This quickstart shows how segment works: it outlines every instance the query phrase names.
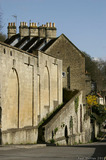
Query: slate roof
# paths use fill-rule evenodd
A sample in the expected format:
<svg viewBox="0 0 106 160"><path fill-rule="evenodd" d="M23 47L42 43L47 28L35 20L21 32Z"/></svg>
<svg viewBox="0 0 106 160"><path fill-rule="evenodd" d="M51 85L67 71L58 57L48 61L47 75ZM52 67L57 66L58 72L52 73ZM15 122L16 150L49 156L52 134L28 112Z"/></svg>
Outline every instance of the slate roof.
<svg viewBox="0 0 106 160"><path fill-rule="evenodd" d="M83 53L67 38L64 34L61 34L59 37L55 38L52 39L47 42L46 39L47 38L41 38L41 39L37 36L30 39L30 38L31 37L27 36L20 40L20 34L17 34L13 36L9 39L7 39L6 38L5 43L12 45L11 44L16 47L28 52L31 53L34 51L32 50L39 50L44 52L58 39L62 36L64 36L64 38L66 38L69 42L71 44L76 48L83 57L85 57ZM16 40L17 38L17 43L12 43Z"/></svg>
<svg viewBox="0 0 106 160"><path fill-rule="evenodd" d="M17 34L13 36L9 39L9 38L4 41L4 43L9 44L10 44L14 41L16 41L14 40L20 37L20 34Z"/></svg>
<svg viewBox="0 0 106 160"><path fill-rule="evenodd" d="M46 42L46 38L43 38L41 39L37 36L30 39L30 37L28 36L23 37L20 41L20 34L17 34L13 36L9 39L7 39L6 38L5 43L21 49L28 52L32 53L34 49L35 50L41 50L41 48L45 46ZM13 44L13 41L14 43L17 38L17 43Z"/></svg>
<svg viewBox="0 0 106 160"><path fill-rule="evenodd" d="M43 39L37 41L37 43L28 51L32 53L33 50L38 50L40 46L41 47L43 45L46 39L47 38L43 38Z"/></svg>
<svg viewBox="0 0 106 160"><path fill-rule="evenodd" d="M43 51L44 51L48 49L57 39L58 38L55 38L51 40L40 50Z"/></svg>
<svg viewBox="0 0 106 160"><path fill-rule="evenodd" d="M26 45L21 48L23 50L27 51L33 44L37 42L38 38L39 37L33 37Z"/></svg>
<svg viewBox="0 0 106 160"><path fill-rule="evenodd" d="M23 44L24 43L26 42L24 41L31 39L29 38L31 37L27 36L23 38L14 46L18 48Z"/></svg>

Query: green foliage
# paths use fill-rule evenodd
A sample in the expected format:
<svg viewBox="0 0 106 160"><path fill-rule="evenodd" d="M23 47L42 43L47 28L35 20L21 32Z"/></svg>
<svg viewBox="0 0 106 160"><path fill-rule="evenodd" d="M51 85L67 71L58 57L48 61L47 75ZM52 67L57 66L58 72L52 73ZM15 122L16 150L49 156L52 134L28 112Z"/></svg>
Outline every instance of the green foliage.
<svg viewBox="0 0 106 160"><path fill-rule="evenodd" d="M104 105L100 105L98 106L93 106L92 109L91 119L93 120L97 120L95 121L99 124L101 124L105 121L106 117L106 107Z"/></svg>
<svg viewBox="0 0 106 160"><path fill-rule="evenodd" d="M63 102L66 103L74 97L79 91L77 90L72 91L68 90L65 88L63 90Z"/></svg>
<svg viewBox="0 0 106 160"><path fill-rule="evenodd" d="M0 41L4 42L6 38L6 36L4 34L0 33Z"/></svg>
<svg viewBox="0 0 106 160"><path fill-rule="evenodd" d="M8 142L6 142L5 145L8 145Z"/></svg>
<svg viewBox="0 0 106 160"><path fill-rule="evenodd" d="M56 146L59 146L59 143L56 143Z"/></svg>
<svg viewBox="0 0 106 160"><path fill-rule="evenodd" d="M73 145L77 145L79 143L75 142L74 143Z"/></svg>
<svg viewBox="0 0 106 160"><path fill-rule="evenodd" d="M54 139L50 139L50 143L54 144L55 142L55 140Z"/></svg>
<svg viewBox="0 0 106 160"><path fill-rule="evenodd" d="M42 125L46 120L46 118L43 118L38 125L38 127Z"/></svg>
<svg viewBox="0 0 106 160"><path fill-rule="evenodd" d="M75 111L77 114L78 110L79 102L79 97L76 97L74 102L75 104Z"/></svg>
<svg viewBox="0 0 106 160"><path fill-rule="evenodd" d="M58 128L55 128L54 130L54 134L55 136L58 130Z"/></svg>
<svg viewBox="0 0 106 160"><path fill-rule="evenodd" d="M102 132L100 131L98 135L98 139L100 136L100 138L104 136L104 132Z"/></svg>
<svg viewBox="0 0 106 160"><path fill-rule="evenodd" d="M54 110L50 113L46 115L46 117L42 119L38 125L38 127L40 127L44 125L50 121L53 117L64 105L64 103L61 104L57 106L59 107L55 108L55 110Z"/></svg>
<svg viewBox="0 0 106 160"><path fill-rule="evenodd" d="M94 82L96 82L98 90L100 90L104 89L105 86L106 88L106 61L100 59L97 61L95 60L89 55L85 52L81 52L85 55L85 70L90 74L91 78Z"/></svg>

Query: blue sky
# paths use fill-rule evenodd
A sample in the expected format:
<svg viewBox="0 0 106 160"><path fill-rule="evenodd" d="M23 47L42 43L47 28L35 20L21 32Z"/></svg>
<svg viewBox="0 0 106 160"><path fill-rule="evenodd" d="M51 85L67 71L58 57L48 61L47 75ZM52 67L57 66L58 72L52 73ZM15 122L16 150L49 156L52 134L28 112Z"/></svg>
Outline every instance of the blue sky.
<svg viewBox="0 0 106 160"><path fill-rule="evenodd" d="M9 22L15 22L15 18L11 15L16 15L17 17L17 26L19 26L20 22L27 22L29 25L29 21L34 22L39 22L40 25L45 24L47 23L45 22L55 22L55 23L57 30L57 36L61 35L62 33L66 35L81 51L85 51L87 53L92 57L98 57L106 60L106 0L0 0L0 10L2 13L2 18L3 26L4 26L2 30L3 33L7 34L7 26Z"/></svg>

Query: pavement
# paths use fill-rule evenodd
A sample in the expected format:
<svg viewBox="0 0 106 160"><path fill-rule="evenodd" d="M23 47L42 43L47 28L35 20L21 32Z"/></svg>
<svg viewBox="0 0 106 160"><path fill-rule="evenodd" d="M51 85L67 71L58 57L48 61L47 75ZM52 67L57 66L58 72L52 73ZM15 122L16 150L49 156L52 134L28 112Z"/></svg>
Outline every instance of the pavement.
<svg viewBox="0 0 106 160"><path fill-rule="evenodd" d="M26 145L28 144L24 145L23 144L19 145L0 145L0 149L4 149L9 148L7 149L12 149L25 148L25 149L32 148L37 148L46 147L48 145L44 144L30 144Z"/></svg>
<svg viewBox="0 0 106 160"><path fill-rule="evenodd" d="M29 145L31 144L25 145L1 145L0 148L0 160L106 160L106 138L105 136L98 142L90 143L86 144L82 144L71 146L48 146L45 144L39 144Z"/></svg>

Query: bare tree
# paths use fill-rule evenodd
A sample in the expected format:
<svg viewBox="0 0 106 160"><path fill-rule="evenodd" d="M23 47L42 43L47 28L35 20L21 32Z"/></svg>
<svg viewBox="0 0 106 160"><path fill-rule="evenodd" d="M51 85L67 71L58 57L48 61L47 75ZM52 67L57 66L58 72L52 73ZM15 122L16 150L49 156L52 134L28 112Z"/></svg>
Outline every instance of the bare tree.
<svg viewBox="0 0 106 160"><path fill-rule="evenodd" d="M104 86L106 89L106 61L104 61L100 59L98 61L94 60L91 56L84 52L83 53L85 56L85 70L89 72L88 73L91 75L91 79L95 82L96 82L97 86L97 89L100 91L104 89Z"/></svg>
<svg viewBox="0 0 106 160"><path fill-rule="evenodd" d="M6 38L6 37L2 32L3 25L2 24L2 12L0 12L0 41L4 41Z"/></svg>

